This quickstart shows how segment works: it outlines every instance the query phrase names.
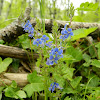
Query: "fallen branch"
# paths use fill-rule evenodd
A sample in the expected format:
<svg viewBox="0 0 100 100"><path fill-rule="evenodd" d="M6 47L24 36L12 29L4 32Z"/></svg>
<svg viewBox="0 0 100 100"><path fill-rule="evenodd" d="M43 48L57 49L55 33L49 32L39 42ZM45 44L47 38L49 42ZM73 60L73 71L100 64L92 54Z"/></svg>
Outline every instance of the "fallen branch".
<svg viewBox="0 0 100 100"><path fill-rule="evenodd" d="M14 22L13 22L8 26L1 30L0 31L0 39L3 39L4 41L11 42L11 40L16 38L20 35L25 33L23 30L22 26L20 25L23 24L17 21L16 21ZM76 22L72 22L71 25L73 30L81 28L87 28L94 27L98 27L98 29L94 32L91 34L94 35L95 33L95 37L100 31L100 24L94 23L90 23ZM47 19L45 19L45 28L48 33L50 33L52 30L53 20ZM67 22L68 23L70 22L68 21L64 21L56 20L57 24L58 22L59 30L61 30ZM35 19L31 19L30 21L33 26L33 28L36 24L36 20Z"/></svg>
<svg viewBox="0 0 100 100"><path fill-rule="evenodd" d="M22 59L26 59L26 60L30 58L31 60L32 58L32 54L29 52L23 49L15 47L8 46L2 45L0 43L0 56L2 56L14 58ZM38 54L33 53L35 54L33 54L33 59L37 59L38 58Z"/></svg>
<svg viewBox="0 0 100 100"><path fill-rule="evenodd" d="M17 81L15 82L19 85L17 86L23 87L28 84L27 77L28 74L24 74L14 73L6 73L4 74L0 77L2 80L6 85L10 85L12 82L12 80ZM4 86L4 85L0 80L0 86Z"/></svg>

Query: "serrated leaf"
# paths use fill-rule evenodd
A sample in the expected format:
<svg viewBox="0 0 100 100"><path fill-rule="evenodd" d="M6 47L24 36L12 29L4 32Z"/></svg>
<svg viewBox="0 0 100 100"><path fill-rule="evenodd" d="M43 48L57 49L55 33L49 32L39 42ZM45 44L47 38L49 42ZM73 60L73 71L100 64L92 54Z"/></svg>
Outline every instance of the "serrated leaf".
<svg viewBox="0 0 100 100"><path fill-rule="evenodd" d="M43 81L43 77L41 76L37 76L37 72L36 71L32 72L34 73L28 74L27 78L30 83L42 83Z"/></svg>
<svg viewBox="0 0 100 100"><path fill-rule="evenodd" d="M91 47L89 47L89 52L92 58L95 58L96 56L96 54L94 49L91 45Z"/></svg>
<svg viewBox="0 0 100 100"><path fill-rule="evenodd" d="M96 87L100 84L99 80L100 82L100 78L96 76L92 78L88 85L88 86L92 87Z"/></svg>
<svg viewBox="0 0 100 100"><path fill-rule="evenodd" d="M78 9L77 7L77 10L88 11L95 11L98 7L98 3L93 4L95 3L84 2L86 3L82 3Z"/></svg>
<svg viewBox="0 0 100 100"><path fill-rule="evenodd" d="M87 62L88 62L92 59L91 58L88 54L84 53L86 54L83 54L83 59Z"/></svg>
<svg viewBox="0 0 100 100"><path fill-rule="evenodd" d="M31 97L34 91L35 92L36 92L44 90L44 84L42 83L32 83L27 85L23 88L24 92L25 90L29 98L30 97Z"/></svg>
<svg viewBox="0 0 100 100"><path fill-rule="evenodd" d="M11 85L9 85L13 88L17 88L17 83L13 80Z"/></svg>
<svg viewBox="0 0 100 100"><path fill-rule="evenodd" d="M70 94L70 93L74 94L78 92L78 91L72 89L72 87L68 87L62 91L65 93Z"/></svg>
<svg viewBox="0 0 100 100"><path fill-rule="evenodd" d="M71 55L69 56L73 59L70 59L74 61L72 62L76 62L81 60L82 58L82 53L80 49L75 48L71 46L72 47L68 47L66 50L66 55Z"/></svg>
<svg viewBox="0 0 100 100"><path fill-rule="evenodd" d="M74 30L73 32L74 34L71 38L72 42L73 40L77 40L81 38L85 37L97 29L97 27L92 27L94 28L84 29L86 28Z"/></svg>
<svg viewBox="0 0 100 100"><path fill-rule="evenodd" d="M14 89L10 87L9 87L4 90L5 92L5 96L8 97L12 97L12 99L15 95L16 97Z"/></svg>
<svg viewBox="0 0 100 100"><path fill-rule="evenodd" d="M28 37L28 34L24 34L18 37L19 39L19 41L18 41L22 46L24 49L30 48L30 41Z"/></svg>
<svg viewBox="0 0 100 100"><path fill-rule="evenodd" d="M20 90L16 92L17 97L16 95L14 98L18 99L19 97L22 98L26 98L27 97L25 92L22 90Z"/></svg>
<svg viewBox="0 0 100 100"><path fill-rule="evenodd" d="M82 76L79 76L77 77L71 81L71 84L74 89L77 87L80 82L82 78Z"/></svg>
<svg viewBox="0 0 100 100"><path fill-rule="evenodd" d="M2 61L1 62L2 59L0 57L0 63L1 61L0 66L0 73L3 73L1 72L6 71L8 66L12 63L12 59L10 58L6 58Z"/></svg>
<svg viewBox="0 0 100 100"><path fill-rule="evenodd" d="M68 80L72 80L73 72L75 69L74 68L70 68L66 67L67 68L63 68L62 71L64 75L62 76L66 79L67 77Z"/></svg>
<svg viewBox="0 0 100 100"><path fill-rule="evenodd" d="M93 65L99 68L100 68L100 60L95 60L97 59L93 60L92 61L91 65Z"/></svg>

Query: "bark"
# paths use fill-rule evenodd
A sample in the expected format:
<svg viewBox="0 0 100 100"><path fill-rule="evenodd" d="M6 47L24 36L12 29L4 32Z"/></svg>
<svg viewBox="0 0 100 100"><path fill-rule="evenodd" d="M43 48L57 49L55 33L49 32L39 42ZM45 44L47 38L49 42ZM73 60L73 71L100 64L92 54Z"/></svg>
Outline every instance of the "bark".
<svg viewBox="0 0 100 100"><path fill-rule="evenodd" d="M16 80L17 85L21 87L23 87L28 84L27 77L28 74L14 73L5 73L1 75L0 78L6 85L10 85L14 79L15 82ZM3 86L4 85L0 80L0 86Z"/></svg>
<svg viewBox="0 0 100 100"><path fill-rule="evenodd" d="M8 26L3 29L0 30L0 39L1 39L5 40L3 41L12 42L10 41L16 38L20 35L24 34L26 32L24 32L22 27L21 24L22 24L20 20L19 19L13 22ZM98 28L95 32L91 33L92 36L96 38L97 38L100 32L100 24L96 23L90 23L76 22L72 22L71 25L73 30L81 28L87 28L94 27L98 27ZM45 28L47 33L50 33L52 30L52 26L53 20L47 19L45 19ZM70 22L68 21L64 21L56 20L57 24L58 22L59 29L57 30L61 30L67 22L68 23ZM26 10L27 13L24 14L24 19L30 19L29 13L30 9ZM35 19L31 19L30 21L33 26L33 28L36 24L36 20ZM41 23L42 23L42 22L40 19Z"/></svg>
<svg viewBox="0 0 100 100"><path fill-rule="evenodd" d="M23 21L28 20L30 19L30 15L31 9L30 7L27 7L24 14L23 16L22 14L23 18L20 18L20 15L18 19L17 19L9 25L6 27L0 30L0 39L2 39L6 42L10 42L19 36L19 35L24 34L23 27L22 29L21 23L22 25L22 20L20 19L23 19Z"/></svg>
<svg viewBox="0 0 100 100"><path fill-rule="evenodd" d="M31 53L23 49L15 47L8 46L2 45L0 45L0 56L8 57L15 58L28 60L29 58L32 59L32 57ZM39 55L34 53L33 55L33 59L37 59L38 56Z"/></svg>

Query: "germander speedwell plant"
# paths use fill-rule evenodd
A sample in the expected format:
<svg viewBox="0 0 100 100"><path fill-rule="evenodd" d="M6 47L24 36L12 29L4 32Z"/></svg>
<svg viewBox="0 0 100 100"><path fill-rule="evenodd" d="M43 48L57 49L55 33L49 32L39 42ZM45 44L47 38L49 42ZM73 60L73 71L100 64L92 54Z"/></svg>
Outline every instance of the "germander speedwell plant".
<svg viewBox="0 0 100 100"><path fill-rule="evenodd" d="M53 78L54 73L56 73L60 75L59 73L54 71L55 72L50 72L50 71L53 67L55 71L56 67L57 69L60 73L60 70L58 66L59 66L59 62L63 57L63 49L65 49L64 44L64 43L66 44L65 40L66 41L69 37L71 40L71 36L73 36L73 33L71 28L67 28L67 24L66 23L63 29L62 28L61 35L60 33L57 37L58 32L58 27L56 22L54 22L53 31L54 29L57 33L55 33L52 35L52 39L49 35L50 34L44 33L45 34L41 33L37 33L39 32L33 28L29 21L29 19L24 26L23 24L23 26L24 30L30 34L28 36L33 39L31 39L33 46L35 46L37 53L39 53L40 56L37 62L38 63L40 63L39 66L42 66L40 74L42 75L42 79L41 83L43 83L42 86L44 83L44 87L43 85L42 90L44 90L45 96L45 100L47 100L49 96L50 98L54 97L55 94L58 95L59 95L58 98L61 98L61 95L58 94L61 93L64 87L63 86L62 84L60 87L59 83L60 84L55 78L54 76ZM35 78L34 76L33 74L33 78ZM56 93L53 92L55 91L57 92ZM26 88L23 89L26 90ZM41 90L42 89L38 90L41 91ZM33 73L34 75L34 70ZM58 93L57 90L59 91ZM51 91L51 96L50 94ZM63 43L63 47L62 45ZM40 75L39 77L41 77ZM54 36L56 37L53 37ZM53 75L50 75L51 74Z"/></svg>

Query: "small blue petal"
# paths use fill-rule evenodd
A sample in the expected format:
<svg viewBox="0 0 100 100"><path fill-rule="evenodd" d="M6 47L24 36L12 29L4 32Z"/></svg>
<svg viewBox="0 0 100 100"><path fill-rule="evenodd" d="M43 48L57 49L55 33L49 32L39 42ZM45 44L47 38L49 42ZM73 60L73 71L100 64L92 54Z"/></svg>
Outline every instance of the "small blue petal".
<svg viewBox="0 0 100 100"><path fill-rule="evenodd" d="M65 23L64 29L66 30L67 23L66 25Z"/></svg>
<svg viewBox="0 0 100 100"><path fill-rule="evenodd" d="M70 32L73 30L70 28L66 29Z"/></svg>
<svg viewBox="0 0 100 100"><path fill-rule="evenodd" d="M70 32L70 35L73 36L73 32Z"/></svg>
<svg viewBox="0 0 100 100"><path fill-rule="evenodd" d="M50 65L50 60L48 58L46 64L49 65Z"/></svg>
<svg viewBox="0 0 100 100"><path fill-rule="evenodd" d="M65 37L66 40L69 36L69 34L67 34L63 37Z"/></svg>
<svg viewBox="0 0 100 100"><path fill-rule="evenodd" d="M54 61L50 61L50 65L53 65L54 63Z"/></svg>
<svg viewBox="0 0 100 100"><path fill-rule="evenodd" d="M33 35L31 34L27 35L31 38L33 38Z"/></svg>
<svg viewBox="0 0 100 100"><path fill-rule="evenodd" d="M54 58L52 54L49 58L50 60L54 60L52 59Z"/></svg>

